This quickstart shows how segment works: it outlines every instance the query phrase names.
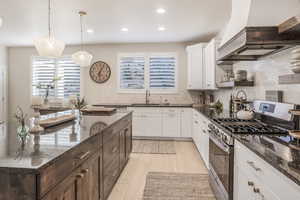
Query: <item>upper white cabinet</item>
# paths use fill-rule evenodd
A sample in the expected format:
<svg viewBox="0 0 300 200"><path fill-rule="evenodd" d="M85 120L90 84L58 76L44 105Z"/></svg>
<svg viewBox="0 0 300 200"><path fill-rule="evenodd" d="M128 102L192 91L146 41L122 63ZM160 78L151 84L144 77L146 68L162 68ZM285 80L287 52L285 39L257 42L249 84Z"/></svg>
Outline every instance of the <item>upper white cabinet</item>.
<svg viewBox="0 0 300 200"><path fill-rule="evenodd" d="M204 67L205 73L205 82L204 80L205 85L205 89L212 90L218 89L216 87L216 70L217 60L216 62L217 56L217 50L219 43L219 41L215 39L212 39L207 45L205 48L205 53L204 51L205 59L205 69Z"/></svg>
<svg viewBox="0 0 300 200"><path fill-rule="evenodd" d="M217 52L217 48L219 44L219 40L213 39L208 43L202 43L195 45L187 47L188 67L188 77L187 90L213 90L217 89L216 86L216 73L217 55L216 57Z"/></svg>
<svg viewBox="0 0 300 200"><path fill-rule="evenodd" d="M192 90L200 90L204 89L204 82L203 78L204 70L204 49L206 45L207 44L203 43L191 46L188 46L186 50L187 50L188 68L188 74L187 89Z"/></svg>

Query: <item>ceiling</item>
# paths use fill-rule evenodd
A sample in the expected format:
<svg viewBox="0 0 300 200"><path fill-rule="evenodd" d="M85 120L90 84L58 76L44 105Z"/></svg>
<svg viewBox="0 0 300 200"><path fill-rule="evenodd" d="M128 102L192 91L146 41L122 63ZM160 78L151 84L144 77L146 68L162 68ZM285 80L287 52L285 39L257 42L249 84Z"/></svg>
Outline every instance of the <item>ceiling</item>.
<svg viewBox="0 0 300 200"><path fill-rule="evenodd" d="M52 0L53 14L52 22L54 34L56 38L64 41L68 44L78 44L80 41L78 10L88 11L88 15L84 18L85 24L85 30L90 28L94 30L93 34L85 34L85 43L92 43L155 42L177 42L201 40L207 40L218 32L223 29L230 17L231 5L231 0L126 0ZM47 35L47 0L0 0L0 15L3 19L3 25L0 29L0 44L11 46L23 46L32 45L35 38ZM161 7L165 8L167 12L162 15L156 13L156 9ZM160 25L165 26L166 30L161 32L157 30ZM119 31L124 27L129 28L128 32Z"/></svg>

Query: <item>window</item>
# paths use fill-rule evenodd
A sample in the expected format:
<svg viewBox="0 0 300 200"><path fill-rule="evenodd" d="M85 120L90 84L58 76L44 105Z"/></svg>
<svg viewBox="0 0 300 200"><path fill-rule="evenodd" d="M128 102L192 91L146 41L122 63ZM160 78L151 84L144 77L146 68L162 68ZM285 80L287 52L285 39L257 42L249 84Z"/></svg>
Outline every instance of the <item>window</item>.
<svg viewBox="0 0 300 200"><path fill-rule="evenodd" d="M36 57L33 59L32 70L32 95L45 96L46 92L45 87L50 86L54 88L49 90L49 96L52 96L60 98L66 98L71 95L80 95L80 66L74 63L70 57L66 57L57 59L51 58L44 58ZM37 88L38 85L42 86L42 88ZM59 80L54 81L55 77Z"/></svg>
<svg viewBox="0 0 300 200"><path fill-rule="evenodd" d="M177 89L177 64L176 55L173 53L160 53L162 54L156 53L158 54L148 54L150 55L142 54L119 54L119 92L143 92L146 90L151 90L151 92L164 93L175 93Z"/></svg>

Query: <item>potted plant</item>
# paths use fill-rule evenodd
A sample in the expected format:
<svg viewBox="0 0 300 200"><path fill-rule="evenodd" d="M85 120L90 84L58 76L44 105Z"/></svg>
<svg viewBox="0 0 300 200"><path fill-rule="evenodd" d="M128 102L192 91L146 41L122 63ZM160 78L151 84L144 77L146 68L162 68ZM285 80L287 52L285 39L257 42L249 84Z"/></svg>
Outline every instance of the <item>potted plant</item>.
<svg viewBox="0 0 300 200"><path fill-rule="evenodd" d="M24 144L25 144L27 136L29 135L29 128L26 124L27 116L27 114L24 114L23 109L18 106L15 114L15 118L17 122L18 125L17 130L17 135L20 139L23 145Z"/></svg>

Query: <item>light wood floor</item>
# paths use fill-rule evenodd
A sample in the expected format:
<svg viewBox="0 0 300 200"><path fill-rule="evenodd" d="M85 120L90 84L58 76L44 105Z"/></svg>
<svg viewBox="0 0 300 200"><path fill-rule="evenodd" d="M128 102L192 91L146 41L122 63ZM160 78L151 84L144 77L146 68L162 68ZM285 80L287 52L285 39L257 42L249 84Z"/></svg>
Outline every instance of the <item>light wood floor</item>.
<svg viewBox="0 0 300 200"><path fill-rule="evenodd" d="M208 171L203 162L198 151L192 142L176 142L176 150L177 154L135 154L133 153L126 167L121 175L110 196L108 200L142 200L143 192L146 180L146 176L148 172L167 172L196 173L207 174Z"/></svg>

